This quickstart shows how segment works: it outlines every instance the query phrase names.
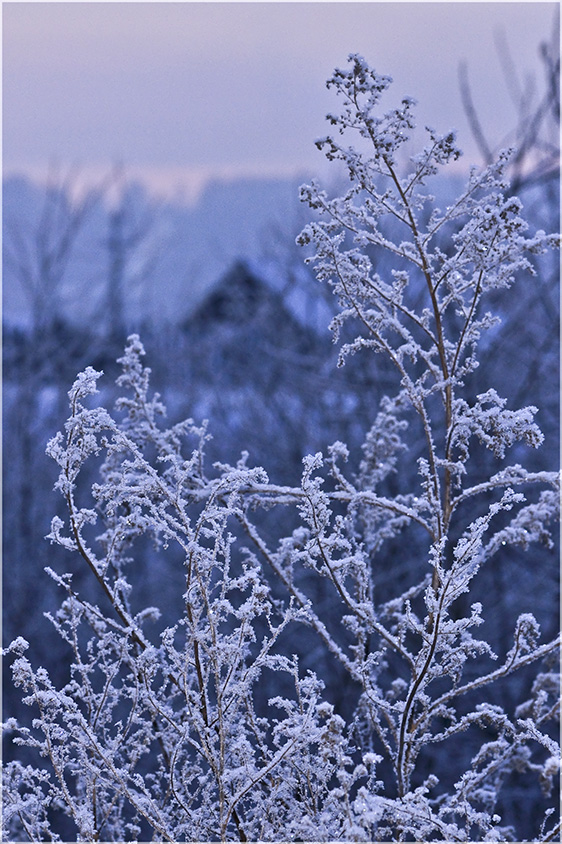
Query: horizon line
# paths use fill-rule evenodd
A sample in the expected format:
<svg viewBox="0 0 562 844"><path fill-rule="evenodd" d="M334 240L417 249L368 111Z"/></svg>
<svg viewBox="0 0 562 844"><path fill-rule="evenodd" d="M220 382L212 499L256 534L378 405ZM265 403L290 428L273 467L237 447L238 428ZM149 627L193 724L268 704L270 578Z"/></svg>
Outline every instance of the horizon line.
<svg viewBox="0 0 562 844"><path fill-rule="evenodd" d="M282 164L176 165L129 165L120 163L110 164L96 164L64 163L55 161L45 164L24 164L3 166L2 180L21 178L27 179L42 188L50 184L65 184L74 198L81 198L86 191L108 185L108 193L119 191L132 184L141 184L153 198L190 206L196 205L207 187L214 183L231 183L248 180L290 180L309 179L320 173L312 173L312 167L302 164L292 165Z"/></svg>

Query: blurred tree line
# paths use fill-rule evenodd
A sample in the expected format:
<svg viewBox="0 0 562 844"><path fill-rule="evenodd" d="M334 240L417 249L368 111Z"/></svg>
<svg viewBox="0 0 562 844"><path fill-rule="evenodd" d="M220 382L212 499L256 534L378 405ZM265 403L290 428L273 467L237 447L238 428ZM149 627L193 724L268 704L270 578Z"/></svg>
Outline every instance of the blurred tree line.
<svg viewBox="0 0 562 844"><path fill-rule="evenodd" d="M45 542L52 517L62 505L52 491L57 469L45 456L45 444L66 417L66 393L77 372L89 364L106 372L103 402L112 404L107 392L129 330L139 331L147 351L154 383L161 392L173 422L182 418L209 419L212 437L207 449L210 460L230 460L247 448L250 465L262 465L278 484L298 484L304 456L340 439L348 444L353 468L359 468L363 443L381 396L388 391L389 374L374 356L355 356L339 369L328 326L333 306L303 263L304 254L293 243L303 221L296 208L293 228L271 234L260 261L236 262L192 312L162 326L148 314L131 320L127 304L131 294L143 299L154 280L159 247L152 234L157 210L138 202L138 195L118 178L119 190L108 202L116 178L76 198L74 176L54 173L39 202L17 219L4 218L4 286L16 281L26 293L28 318L27 325L4 324L3 331L3 520L3 635L5 643L20 635L30 641L37 662L46 665L56 683L65 676L68 654L42 614L56 605L55 584L42 572L46 565L64 570L68 562L57 563L64 551ZM536 258L536 278L519 278L503 312L500 298L496 307L504 322L487 337L484 362L473 376L475 393L497 383L512 406L536 405L546 444L526 459L529 470L554 470L559 464L559 265L556 253ZM466 67L460 69L460 92L485 164L499 147L514 143L519 149L512 166L512 192L521 197L532 230L559 231L559 60L557 36L540 47L546 76L540 89L518 82L506 44L499 45L517 114L511 134L495 145L480 126ZM558 552L552 551L549 565L539 571L513 553L508 568L497 565L483 571L478 588L496 597L496 608L485 635L501 651L518 613L532 609L548 638L558 629ZM64 283L70 260L79 256L87 267L95 251L99 273L87 296L96 303L86 319L69 318ZM168 595L171 608L181 594L181 583L172 571L157 571L149 545L134 563L143 570L146 596L156 589ZM408 557L389 544L389 560L378 585L382 596L398 583L408 585ZM346 691L339 677L325 677L329 694L345 708ZM18 699L9 682L4 684L4 708L13 715ZM86 235L93 217L104 235L93 244ZM490 475L493 456L481 449L482 477ZM88 574L76 572L74 585L88 595ZM405 454L397 471L417 473ZM166 291L151 289L152 303ZM294 647L306 655L307 643L300 641ZM386 258L379 260L377 271L384 275ZM81 312L81 300L73 303L74 312ZM498 694L510 695L508 684ZM519 675L509 682L524 683Z"/></svg>

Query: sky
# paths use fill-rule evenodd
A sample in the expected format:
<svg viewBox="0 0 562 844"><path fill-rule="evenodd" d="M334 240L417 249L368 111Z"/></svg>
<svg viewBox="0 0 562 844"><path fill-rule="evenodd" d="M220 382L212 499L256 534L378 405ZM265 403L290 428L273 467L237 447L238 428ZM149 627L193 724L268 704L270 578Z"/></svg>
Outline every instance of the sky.
<svg viewBox="0 0 562 844"><path fill-rule="evenodd" d="M176 191L180 185L192 196L210 179L243 176L291 176L318 170L322 162L313 140L329 131L324 114L336 107L333 93L326 91L325 82L335 66L344 67L349 52L359 52L379 71L395 79L388 97L389 108L407 94L419 100L419 122L441 131L457 128L460 145L470 160L479 160L460 104L458 63L466 62L476 108L492 146L501 146L516 117L512 97L514 84L523 87L532 76L540 86L539 43L550 38L558 3L476 2L241 2L3 2L3 169L6 176L17 172L44 178L50 165L77 166L84 175L106 173L117 163L156 192ZM506 81L498 42L508 46L514 68Z"/></svg>

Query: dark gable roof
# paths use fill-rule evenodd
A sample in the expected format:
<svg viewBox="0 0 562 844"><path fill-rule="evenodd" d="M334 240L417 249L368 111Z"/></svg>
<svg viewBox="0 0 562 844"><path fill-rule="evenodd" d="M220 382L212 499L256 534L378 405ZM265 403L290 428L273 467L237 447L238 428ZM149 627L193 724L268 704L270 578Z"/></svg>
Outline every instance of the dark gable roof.
<svg viewBox="0 0 562 844"><path fill-rule="evenodd" d="M207 334L217 327L222 326L229 328L234 332L245 331L252 327L265 334L271 342L275 343L276 338L282 335L284 339L281 345L286 346L292 343L300 346L309 344L312 338L309 330L300 324L287 308L281 295L260 278L251 272L244 262L239 261L228 271L184 323L184 329L193 334Z"/></svg>
<svg viewBox="0 0 562 844"><path fill-rule="evenodd" d="M237 262L219 281L203 301L188 319L190 327L198 327L196 324L252 320L262 308L267 307L270 292L266 288L263 282L254 276L242 262Z"/></svg>

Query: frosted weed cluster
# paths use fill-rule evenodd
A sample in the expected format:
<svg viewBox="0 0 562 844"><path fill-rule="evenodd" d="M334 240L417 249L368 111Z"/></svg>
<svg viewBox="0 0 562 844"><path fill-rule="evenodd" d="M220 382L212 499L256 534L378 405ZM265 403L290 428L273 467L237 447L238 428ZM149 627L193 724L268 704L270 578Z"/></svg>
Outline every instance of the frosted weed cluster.
<svg viewBox="0 0 562 844"><path fill-rule="evenodd" d="M478 570L514 547L550 542L549 525L558 515L558 474L505 464L506 450L520 443L536 449L542 441L533 406L511 411L494 388L474 396L469 390L482 334L498 321L485 307L488 292L510 286L517 271L533 272L531 256L558 245L558 237L539 232L528 238L519 200L506 194L507 151L482 172L471 169L466 187L451 206L439 210L424 185L459 153L454 135L428 131L429 141L401 177L397 155L414 126L412 99L379 116L379 102L391 82L355 55L328 82L342 101L342 112L328 117L336 133L317 142L329 159L343 162L351 182L346 194L332 199L314 183L300 191L316 215L298 239L311 247L318 280L332 286L339 308L331 328L342 343L340 364L352 353L381 352L396 370L396 393L383 399L366 438L358 473L346 471L348 448L340 441L305 459L300 487L278 486L244 454L236 464L205 467L206 427L190 420L167 428L161 399L150 391L140 338L131 335L124 355L115 412L92 405L101 373L86 368L69 391L70 414L64 430L49 442L48 453L60 465L58 488L66 503L67 519L53 518L50 539L66 548L98 583L99 602L87 601L74 590L72 573L49 572L66 596L51 621L73 655L68 683L60 689L25 656L27 642L12 642L13 676L34 716L30 727L6 721L15 741L41 756L35 766L12 760L4 768L3 820L5 840L75 840L250 841L507 841L518 833L498 811L503 785L513 771L523 773L549 795L560 763L554 725L559 706L556 664L560 640L541 642L538 623L529 612L516 619L511 649L499 655L475 631L483 624L483 606L469 599ZM155 635L163 606L137 606L134 546L148 535L160 556L175 545L185 565L182 615ZM319 675L302 671L292 644L304 634L346 678L357 702L352 718L344 718L326 698ZM412 585L380 605L377 597L377 571L390 564L384 550L404 534L403 553L411 556ZM508 710L489 700L490 689L509 675L535 665L530 691ZM423 756L446 744L463 749L468 762L452 784L438 768L428 775ZM272 537L261 516L277 508L294 511L295 527L288 535ZM499 460L495 474L479 478L469 454L478 442ZM407 448L418 466L415 485L403 489L395 467ZM537 822L535 841L554 840L561 829L552 807ZM99 461L99 479L88 492L80 482L83 466ZM395 269L383 277L375 269L381 251L392 255ZM358 147L343 145L348 134L357 136Z"/></svg>

